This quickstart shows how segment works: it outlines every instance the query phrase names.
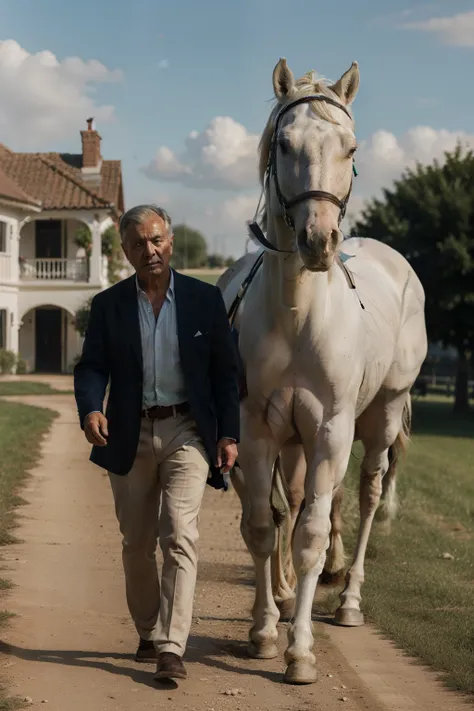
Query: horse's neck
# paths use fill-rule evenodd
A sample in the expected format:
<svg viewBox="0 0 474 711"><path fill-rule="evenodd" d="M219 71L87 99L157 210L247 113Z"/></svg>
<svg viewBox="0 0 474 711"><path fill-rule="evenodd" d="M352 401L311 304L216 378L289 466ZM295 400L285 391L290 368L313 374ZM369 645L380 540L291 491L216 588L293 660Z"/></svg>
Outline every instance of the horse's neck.
<svg viewBox="0 0 474 711"><path fill-rule="evenodd" d="M300 333L304 326L311 320L312 327L318 330L322 326L328 306L331 277L331 273L313 273L303 268L303 264L298 253L290 255L272 254L267 256L264 265L264 278L271 308L278 311L277 319L279 323L283 322L290 331L296 334ZM268 235L269 240L281 249L294 249L294 238L291 231L286 226L272 230L269 226Z"/></svg>

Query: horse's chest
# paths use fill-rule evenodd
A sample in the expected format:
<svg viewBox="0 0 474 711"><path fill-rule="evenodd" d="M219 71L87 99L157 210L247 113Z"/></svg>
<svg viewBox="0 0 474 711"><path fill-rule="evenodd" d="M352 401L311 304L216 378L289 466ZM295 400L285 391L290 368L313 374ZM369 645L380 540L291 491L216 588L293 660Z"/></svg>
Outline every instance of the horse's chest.
<svg viewBox="0 0 474 711"><path fill-rule="evenodd" d="M264 336L248 343L243 355L246 368L247 380L249 387L255 386L261 392L268 394L277 390L307 390L321 395L329 389L340 388L342 392L346 391L353 372L351 365L351 348L342 346L336 349L325 347L321 338L317 348L311 340L305 339L290 341L284 335L277 333L269 333Z"/></svg>

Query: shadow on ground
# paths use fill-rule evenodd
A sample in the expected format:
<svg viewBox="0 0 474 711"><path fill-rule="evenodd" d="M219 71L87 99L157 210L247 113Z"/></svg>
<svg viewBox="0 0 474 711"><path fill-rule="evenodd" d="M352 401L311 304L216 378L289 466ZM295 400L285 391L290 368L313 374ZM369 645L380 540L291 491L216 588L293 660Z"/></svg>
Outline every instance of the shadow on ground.
<svg viewBox="0 0 474 711"><path fill-rule="evenodd" d="M10 645L0 642L0 653L30 662L41 662L47 664L61 665L100 670L118 676L126 676L136 683L159 690L167 691L178 686L174 683L158 682L153 679L154 664L135 663L133 654L128 654L113 652L99 652L91 650L65 650L29 649ZM281 673L265 670L265 662L251 659L246 655L246 643L240 640L220 640L204 635L190 635L184 663L191 665L196 663L204 665L216 670L248 676L258 676L275 683L283 683ZM242 666L233 660L248 660L248 665Z"/></svg>

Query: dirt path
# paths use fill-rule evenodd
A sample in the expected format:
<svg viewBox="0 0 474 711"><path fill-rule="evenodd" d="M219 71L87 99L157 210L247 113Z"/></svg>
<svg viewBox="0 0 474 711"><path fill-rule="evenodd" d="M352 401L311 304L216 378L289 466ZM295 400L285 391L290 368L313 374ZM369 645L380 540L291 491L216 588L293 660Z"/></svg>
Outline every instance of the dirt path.
<svg viewBox="0 0 474 711"><path fill-rule="evenodd" d="M6 573L17 585L6 604L16 615L6 633L0 663L12 681L12 693L32 700L31 708L46 708L52 711L119 711L168 707L173 710L218 711L288 711L345 709L356 711L426 711L442 707L444 711L461 711L469 707L437 685L431 675L411 663L370 629L346 630L316 622L316 652L320 668L320 682L309 687L289 687L281 682L284 665L282 654L277 660L260 662L247 659L244 651L253 592L249 559L239 534L239 507L236 495L207 490L201 521L201 559L195 606L195 620L187 652L189 679L177 688L160 686L152 680L153 665L138 665L132 659L137 637L128 617L124 596L119 537L107 477L88 461L89 447L79 429L73 399L68 396L10 398L50 407L61 413L43 447L43 458L24 494L28 503L21 511L21 527L17 533L25 542L8 548L3 557ZM281 625L280 645L283 651L285 625ZM238 689L237 695L224 694Z"/></svg>

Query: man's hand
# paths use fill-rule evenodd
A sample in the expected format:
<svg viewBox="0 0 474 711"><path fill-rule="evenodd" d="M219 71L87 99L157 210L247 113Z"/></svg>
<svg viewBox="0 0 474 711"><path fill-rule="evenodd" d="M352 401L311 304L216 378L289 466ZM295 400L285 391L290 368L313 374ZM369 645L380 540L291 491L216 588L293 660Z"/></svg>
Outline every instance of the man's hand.
<svg viewBox="0 0 474 711"><path fill-rule="evenodd" d="M216 466L220 469L222 473L228 473L233 467L237 457L238 453L237 445L232 439L222 438L217 444L217 457Z"/></svg>
<svg viewBox="0 0 474 711"><path fill-rule="evenodd" d="M87 415L84 425L84 430L86 438L91 444L98 446L107 446L108 428L107 418L101 413L95 412Z"/></svg>

